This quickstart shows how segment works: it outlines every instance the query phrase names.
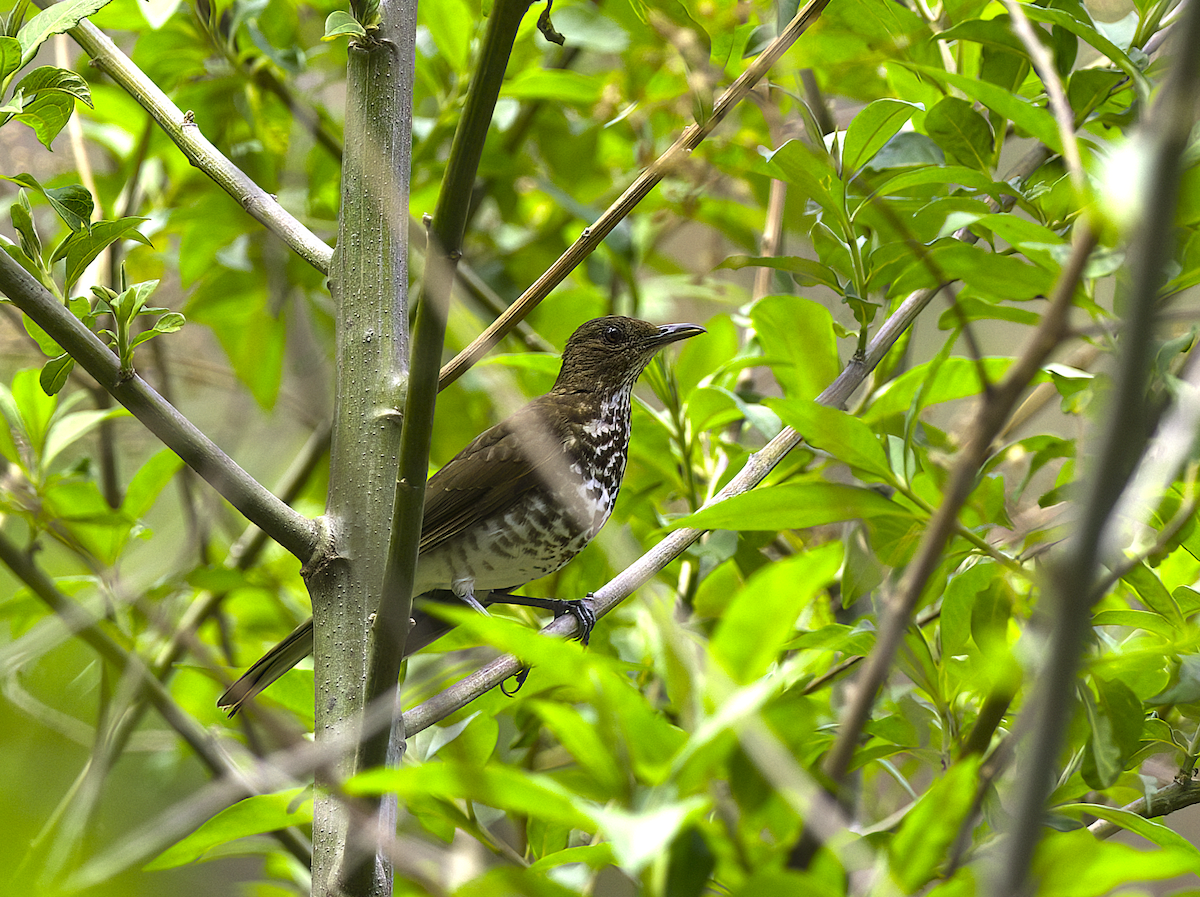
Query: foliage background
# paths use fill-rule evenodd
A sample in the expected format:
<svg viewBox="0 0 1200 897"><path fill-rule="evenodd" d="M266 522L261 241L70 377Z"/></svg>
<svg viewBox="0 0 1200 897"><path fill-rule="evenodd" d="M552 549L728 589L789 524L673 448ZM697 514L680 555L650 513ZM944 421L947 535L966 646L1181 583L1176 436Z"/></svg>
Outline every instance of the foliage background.
<svg viewBox="0 0 1200 897"><path fill-rule="evenodd" d="M1112 363L1129 314L1127 243L1137 232L1145 147L1127 143L1171 67L1155 36L1178 19L1167 2L1101 9L1063 2L1027 7L1077 118L1081 177L1073 184L1045 91L1004 5L967 0L939 5L835 0L768 78L500 348L438 397L434 464L553 380L556 348L580 322L608 312L700 322L710 331L645 376L627 479L615 516L594 546L532 592L566 597L593 591L717 491L786 423L808 436L753 497L696 521L715 531L601 624L587 653L471 619L410 666L405 688L415 704L481 663L488 642L535 661L531 680L514 700L493 692L412 741L408 768L358 785L401 795L402 892L697 894L709 883L734 893L983 890L1004 854L1016 788L1039 770L1011 761L1014 729L1045 653L1045 565L1070 531L1100 439L1090 421L1111 416ZM292 672L235 724L215 710L221 683L309 614L297 561L271 542L246 570L225 563L245 522L127 417L77 416L110 405L80 374L53 401L39 392L35 372L45 361L12 305L3 305L3 529L126 649L152 662L208 591L225 596L163 676L178 707L242 765L312 729L312 672ZM136 369L260 481L272 486L333 414L333 316L324 279L192 166L129 96L61 35L44 44L35 63L72 68L89 91L48 153L31 139L31 112L0 127L2 175L32 174L49 188L86 184L104 218L138 216L149 244L119 242L70 289L160 280L151 303L184 313L188 325L138 347ZM111 744L112 727L146 700L0 566L2 860L21 892L197 893L238 881L253 894L308 890L303 862L266 832L289 817L290 799L244 804L237 826L207 829L148 870L142 867L219 808L187 811L180 831L159 815L201 791L210 773L155 712L140 715L130 742ZM642 4L556 3L560 49L536 32L537 8L522 23L483 158L464 259L490 295L462 286L453 305L448 349L459 349L544 270L743 68L796 10L730 2ZM1105 811L1071 802L1126 806L1195 764L1198 547L1190 460L1134 515L1139 525L1106 560L1109 577L1053 771L1055 816L1033 865L1043 893L1082 895L1198 870L1200 852L1165 829L1119 817L1157 847L1139 858L1077 826ZM92 17L228 157L328 243L336 233L346 40L321 41L332 5L268 2L173 4L114 0ZM918 613L844 778L845 821L818 802L860 659L872 651L879 607L896 594L990 393L1043 315L1082 227L1098 235L1055 366L1039 365L1028 404L991 447L918 604ZM470 0L422 5L414 99L413 215L432 210L482 30L482 9ZM1146 406L1187 409L1193 336L1186 291L1196 281L1194 151L1188 150L1154 354ZM840 415L810 403L907 294L947 280L957 301L939 295ZM46 255L70 230L37 190L25 191ZM322 513L326 485L320 461L292 501L308 517ZM829 843L802 869L805 829ZM1159 441L1190 459L1194 434ZM783 256L778 269L742 266L757 255ZM993 212L987 198L1015 198L1015 211ZM0 231L20 243L19 212ZM819 137L828 106L837 137ZM954 238L963 227L981 240L970 248Z"/></svg>

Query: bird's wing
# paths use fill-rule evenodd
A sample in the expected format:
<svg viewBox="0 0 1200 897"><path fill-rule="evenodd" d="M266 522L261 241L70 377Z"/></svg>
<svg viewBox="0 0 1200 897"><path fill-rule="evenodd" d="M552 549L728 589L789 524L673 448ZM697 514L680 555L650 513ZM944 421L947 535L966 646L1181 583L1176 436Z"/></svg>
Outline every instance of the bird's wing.
<svg viewBox="0 0 1200 897"><path fill-rule="evenodd" d="M425 552L436 548L459 533L468 525L502 509L533 489L548 488L554 477L563 478L563 440L553 425L556 415L547 413L553 406L553 397L543 396L534 400L505 420L481 434L435 474L426 487L420 551Z"/></svg>

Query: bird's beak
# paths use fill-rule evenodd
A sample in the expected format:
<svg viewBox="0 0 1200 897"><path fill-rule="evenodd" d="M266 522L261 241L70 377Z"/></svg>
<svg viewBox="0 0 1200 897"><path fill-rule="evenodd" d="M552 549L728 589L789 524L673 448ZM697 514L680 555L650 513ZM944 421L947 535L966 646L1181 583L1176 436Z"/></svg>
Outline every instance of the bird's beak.
<svg viewBox="0 0 1200 897"><path fill-rule="evenodd" d="M651 340L654 346L659 347L706 332L705 328L689 323L662 324L658 329L658 334Z"/></svg>

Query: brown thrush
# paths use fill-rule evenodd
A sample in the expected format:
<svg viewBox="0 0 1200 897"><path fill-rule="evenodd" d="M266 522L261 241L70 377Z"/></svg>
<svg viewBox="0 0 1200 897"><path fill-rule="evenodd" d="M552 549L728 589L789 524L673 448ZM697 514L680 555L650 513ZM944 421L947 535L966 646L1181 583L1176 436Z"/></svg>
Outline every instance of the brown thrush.
<svg viewBox="0 0 1200 897"><path fill-rule="evenodd" d="M658 326L636 319L613 316L585 322L568 340L554 388L479 436L432 476L427 484L414 595L447 590L485 614L481 603L517 603L575 615L585 643L595 617L584 602L511 596L511 590L560 569L589 543L610 516L622 481L628 453L632 385L661 347L705 331L689 323ZM233 713L313 650L311 618L268 652L222 695L217 704ZM417 612L417 624L405 643L409 654L441 634L446 627Z"/></svg>

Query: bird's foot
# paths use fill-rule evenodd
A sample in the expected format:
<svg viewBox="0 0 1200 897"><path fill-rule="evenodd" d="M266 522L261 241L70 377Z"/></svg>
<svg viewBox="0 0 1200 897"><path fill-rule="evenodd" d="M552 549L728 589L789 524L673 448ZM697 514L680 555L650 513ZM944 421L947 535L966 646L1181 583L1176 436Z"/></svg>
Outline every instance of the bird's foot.
<svg viewBox="0 0 1200 897"><path fill-rule="evenodd" d="M528 677L532 667L526 666L518 670L513 677L516 681L515 687L510 691L504 687L504 683L500 683L500 688L503 694L507 697L513 697L521 689Z"/></svg>
<svg viewBox="0 0 1200 897"><path fill-rule="evenodd" d="M509 592L493 592L491 599L492 603L504 603L532 607L552 612L555 619L570 614L577 621L577 631L575 637L586 646L597 620L592 604L594 596L590 593L583 599L572 600L549 598L536 598L514 595Z"/></svg>
<svg viewBox="0 0 1200 897"><path fill-rule="evenodd" d="M549 609L553 612L555 619L568 614L575 618L577 625L577 631L575 636L584 646L588 645L593 630L597 621L597 617L592 604L594 597L592 593L588 593L584 599L569 600L559 599L550 599L551 603Z"/></svg>

